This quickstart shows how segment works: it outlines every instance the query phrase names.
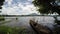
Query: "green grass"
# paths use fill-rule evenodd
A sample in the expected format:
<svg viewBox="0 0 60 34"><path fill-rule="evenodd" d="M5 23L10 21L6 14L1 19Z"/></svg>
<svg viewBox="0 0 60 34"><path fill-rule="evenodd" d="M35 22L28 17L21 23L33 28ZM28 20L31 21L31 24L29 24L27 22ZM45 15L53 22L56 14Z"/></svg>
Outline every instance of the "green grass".
<svg viewBox="0 0 60 34"><path fill-rule="evenodd" d="M22 34L25 34L24 30L26 29L22 27L19 28L15 27L14 28L6 26L0 26L0 34L19 34L20 31Z"/></svg>
<svg viewBox="0 0 60 34"><path fill-rule="evenodd" d="M6 34L11 31L11 28L9 27L4 26L0 26L0 34Z"/></svg>

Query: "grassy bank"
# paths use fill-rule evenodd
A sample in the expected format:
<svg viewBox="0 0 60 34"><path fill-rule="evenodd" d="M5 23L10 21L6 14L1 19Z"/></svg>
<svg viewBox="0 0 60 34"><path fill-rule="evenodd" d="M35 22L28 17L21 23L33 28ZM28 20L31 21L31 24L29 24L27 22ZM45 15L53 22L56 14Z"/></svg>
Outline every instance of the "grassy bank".
<svg viewBox="0 0 60 34"><path fill-rule="evenodd" d="M12 28L7 26L0 26L0 34L19 34L21 32L23 34L25 34L24 30L26 29L22 27L18 28L16 27Z"/></svg>

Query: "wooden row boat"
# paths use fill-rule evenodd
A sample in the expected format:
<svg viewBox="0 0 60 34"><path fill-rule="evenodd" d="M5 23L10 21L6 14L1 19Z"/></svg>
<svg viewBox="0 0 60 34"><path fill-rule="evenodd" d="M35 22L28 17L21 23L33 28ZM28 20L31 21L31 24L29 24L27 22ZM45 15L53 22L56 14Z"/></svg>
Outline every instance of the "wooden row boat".
<svg viewBox="0 0 60 34"><path fill-rule="evenodd" d="M30 25L37 33L38 34L52 34L51 30L48 28L40 24L39 24L36 22L32 20L30 20Z"/></svg>

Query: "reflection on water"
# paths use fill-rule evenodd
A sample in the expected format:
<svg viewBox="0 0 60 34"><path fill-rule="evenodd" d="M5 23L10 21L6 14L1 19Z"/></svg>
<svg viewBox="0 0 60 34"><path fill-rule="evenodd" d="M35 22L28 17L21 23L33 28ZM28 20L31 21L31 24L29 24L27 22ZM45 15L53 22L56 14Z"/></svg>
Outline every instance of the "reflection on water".
<svg viewBox="0 0 60 34"><path fill-rule="evenodd" d="M29 17L18 17L17 16L18 20L16 20L16 17L5 17L5 20L13 20L10 22L5 24L5 25L12 26L30 26L29 23L30 18L31 19L35 19L36 22L38 19L38 23L44 25L44 26L48 26L50 29L52 27L53 29L54 21L55 19L53 17L49 17L48 15L48 17L46 16L42 17L44 16L31 16ZM60 19L59 16L58 18Z"/></svg>

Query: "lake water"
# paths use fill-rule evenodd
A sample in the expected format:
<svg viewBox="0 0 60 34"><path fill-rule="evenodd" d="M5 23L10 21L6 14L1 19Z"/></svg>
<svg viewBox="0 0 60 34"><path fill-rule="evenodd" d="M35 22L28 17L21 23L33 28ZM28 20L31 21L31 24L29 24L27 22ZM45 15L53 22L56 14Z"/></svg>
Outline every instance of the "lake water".
<svg viewBox="0 0 60 34"><path fill-rule="evenodd" d="M18 17L17 16L18 20L16 20L16 17L5 17L5 20L10 20L12 21L5 24L3 25L7 25L12 27L16 26L17 27L23 26L26 27L30 27L29 20L31 19L32 20L39 21L37 23L41 24L50 28L51 28L55 27L52 25L56 24L54 22L55 19L53 17L47 16L29 16L25 17ZM60 20L60 17L58 17L58 20Z"/></svg>
<svg viewBox="0 0 60 34"><path fill-rule="evenodd" d="M48 23L48 22L51 23L55 20L53 17L48 17L44 16L46 17L40 16L30 16L26 17L18 17L17 16L18 20L22 21L23 23L26 19L26 23L28 19L28 21L31 19L37 21L38 19L38 22L45 23L45 22ZM5 20L9 20L17 18L15 17L5 17Z"/></svg>

